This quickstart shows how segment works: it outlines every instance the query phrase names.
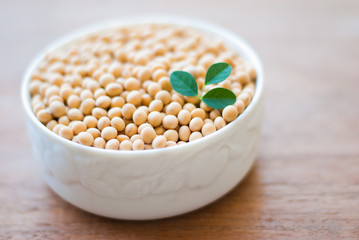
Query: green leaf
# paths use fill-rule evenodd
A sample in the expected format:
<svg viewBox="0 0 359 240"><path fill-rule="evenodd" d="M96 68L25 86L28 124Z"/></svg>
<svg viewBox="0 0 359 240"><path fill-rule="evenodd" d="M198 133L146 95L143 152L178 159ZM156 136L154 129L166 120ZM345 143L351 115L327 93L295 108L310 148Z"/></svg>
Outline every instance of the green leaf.
<svg viewBox="0 0 359 240"><path fill-rule="evenodd" d="M218 83L224 81L230 74L232 70L232 68L229 64L222 62L218 63L216 63L210 66L206 74L205 79L205 85Z"/></svg>
<svg viewBox="0 0 359 240"><path fill-rule="evenodd" d="M215 109L222 109L229 105L231 105L235 103L236 99L236 95L231 91L225 88L215 88L209 91L203 96L202 101L209 106Z"/></svg>
<svg viewBox="0 0 359 240"><path fill-rule="evenodd" d="M170 83L173 89L179 93L185 96L197 96L198 94L198 87L196 81L192 75L190 73L182 71L174 71L170 76Z"/></svg>

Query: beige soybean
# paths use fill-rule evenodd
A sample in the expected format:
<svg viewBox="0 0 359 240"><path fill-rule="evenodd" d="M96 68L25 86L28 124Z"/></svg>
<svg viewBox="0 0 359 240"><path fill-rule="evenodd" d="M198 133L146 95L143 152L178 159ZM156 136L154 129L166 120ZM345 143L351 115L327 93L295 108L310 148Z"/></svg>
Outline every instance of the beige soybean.
<svg viewBox="0 0 359 240"><path fill-rule="evenodd" d="M199 100L197 97L194 97L190 96L192 97L185 96L185 100L189 103L196 105L198 104Z"/></svg>
<svg viewBox="0 0 359 240"><path fill-rule="evenodd" d="M149 112L150 112L148 107L146 106L141 106L137 108L137 110L141 110L144 111L148 116Z"/></svg>
<svg viewBox="0 0 359 240"><path fill-rule="evenodd" d="M99 129L95 128L89 128L85 131L91 134L94 138L94 139L98 137L100 137L101 134Z"/></svg>
<svg viewBox="0 0 359 240"><path fill-rule="evenodd" d="M92 116L93 116L97 119L99 119L104 116L107 116L107 111L101 108L97 107L94 107L96 108L92 109Z"/></svg>
<svg viewBox="0 0 359 240"><path fill-rule="evenodd" d="M110 74L111 73L114 77L118 77L120 76L123 69L123 66L118 63L113 63L109 68L108 70Z"/></svg>
<svg viewBox="0 0 359 240"><path fill-rule="evenodd" d="M237 100L238 99L242 100L246 107L247 106L248 106L251 100L249 95L247 93L243 92L238 96Z"/></svg>
<svg viewBox="0 0 359 240"><path fill-rule="evenodd" d="M58 101L59 102L64 103L64 101L62 97L57 95L53 95L55 96L51 96L48 101L48 103L47 101L48 105L51 105L54 101Z"/></svg>
<svg viewBox="0 0 359 240"><path fill-rule="evenodd" d="M117 136L117 132L116 128L109 126L107 127L105 127L101 132L101 137L107 141L111 139L115 139Z"/></svg>
<svg viewBox="0 0 359 240"><path fill-rule="evenodd" d="M124 130L125 128L125 123L123 119L119 117L115 117L111 119L110 123L112 127L116 128L117 131L120 132Z"/></svg>
<svg viewBox="0 0 359 240"><path fill-rule="evenodd" d="M37 94L41 91L39 90L41 85L42 85L42 82L37 80L35 81L31 81L29 87L30 94L33 95Z"/></svg>
<svg viewBox="0 0 359 240"><path fill-rule="evenodd" d="M84 77L82 82L81 85L82 87L88 89L86 90L90 90L93 94L97 89L101 88L101 87L100 83L96 80L87 76L85 77Z"/></svg>
<svg viewBox="0 0 359 240"><path fill-rule="evenodd" d="M85 132L87 129L87 127L85 123L81 121L73 121L75 122L70 122L72 123L68 126L70 126L74 134L77 135L81 132Z"/></svg>
<svg viewBox="0 0 359 240"><path fill-rule="evenodd" d="M184 103L183 109L189 111L191 113L195 108L196 110L196 106L194 104L190 103L186 103L185 105Z"/></svg>
<svg viewBox="0 0 359 240"><path fill-rule="evenodd" d="M125 140L130 140L130 139L127 135L121 134L117 136L116 139L120 142L124 141Z"/></svg>
<svg viewBox="0 0 359 240"><path fill-rule="evenodd" d="M160 90L162 91L157 92L155 96L155 99L158 100L162 101L163 105L165 105L169 104L169 103L171 99L170 93L169 92L165 90Z"/></svg>
<svg viewBox="0 0 359 240"><path fill-rule="evenodd" d="M92 135L90 133L86 132L82 132L80 133L79 133L77 137L78 137L78 139L79 143L83 145L90 146L93 144L94 139Z"/></svg>
<svg viewBox="0 0 359 240"><path fill-rule="evenodd" d="M221 116L221 113L218 109L214 109L210 111L209 115L210 119L214 121L217 117Z"/></svg>
<svg viewBox="0 0 359 240"><path fill-rule="evenodd" d="M237 88L233 88L233 85L232 87L232 91L236 96L237 98L242 91L241 90Z"/></svg>
<svg viewBox="0 0 359 240"><path fill-rule="evenodd" d="M104 73L102 70L98 69L96 70L92 73L92 78L98 81L100 78Z"/></svg>
<svg viewBox="0 0 359 240"><path fill-rule="evenodd" d="M144 110L138 109L133 113L133 121L137 126L141 125L141 124L146 122L147 118L147 114Z"/></svg>
<svg viewBox="0 0 359 240"><path fill-rule="evenodd" d="M121 142L120 145L120 150L133 150L132 146L132 142L128 140L125 140Z"/></svg>
<svg viewBox="0 0 359 240"><path fill-rule="evenodd" d="M46 125L46 127L52 131L54 127L58 124L56 120L53 120L49 121Z"/></svg>
<svg viewBox="0 0 359 240"><path fill-rule="evenodd" d="M108 116L111 120L112 119L115 117L122 117L122 109L119 107L115 107L111 108L108 112Z"/></svg>
<svg viewBox="0 0 359 240"><path fill-rule="evenodd" d="M58 124L54 126L52 130L55 134L59 134L60 129L64 126L62 124Z"/></svg>
<svg viewBox="0 0 359 240"><path fill-rule="evenodd" d="M201 110L202 108L203 110L208 112L212 110L212 108L207 105L202 101L201 100L200 106Z"/></svg>
<svg viewBox="0 0 359 240"><path fill-rule="evenodd" d="M157 70L153 72L152 77L153 80L157 82L160 78L168 76L167 72L165 70L161 69L157 69Z"/></svg>
<svg viewBox="0 0 359 240"><path fill-rule="evenodd" d="M203 109L199 108L195 108L197 109L193 109L191 112L191 117L192 119L196 117L200 117L203 121L206 117L206 113Z"/></svg>
<svg viewBox="0 0 359 240"><path fill-rule="evenodd" d="M138 79L131 77L127 79L126 80L124 84L125 89L128 91L139 90L141 86L141 82Z"/></svg>
<svg viewBox="0 0 359 240"><path fill-rule="evenodd" d="M122 93L123 89L122 85L118 83L109 83L106 87L105 89L106 93L109 97L113 97L118 96Z"/></svg>
<svg viewBox="0 0 359 240"><path fill-rule="evenodd" d="M245 105L242 100L238 99L234 104L234 105L237 109L239 115L240 114L244 111L245 107Z"/></svg>
<svg viewBox="0 0 359 240"><path fill-rule="evenodd" d="M158 82L163 90L166 90L170 92L172 90L172 86L171 86L169 77L165 76L163 77L161 77L158 81Z"/></svg>
<svg viewBox="0 0 359 240"><path fill-rule="evenodd" d="M145 144L145 146L144 150L146 150L153 149L152 144Z"/></svg>
<svg viewBox="0 0 359 240"><path fill-rule="evenodd" d="M66 108L64 104L62 102L58 101L53 101L50 105L49 109L52 115L57 118L63 116L65 113L66 115Z"/></svg>
<svg viewBox="0 0 359 240"><path fill-rule="evenodd" d="M228 122L230 122L237 118L238 114L238 111L236 107L232 105L230 105L226 107L223 110L222 115L223 119L227 121Z"/></svg>
<svg viewBox="0 0 359 240"><path fill-rule="evenodd" d="M124 103L125 105L125 101L124 98L123 98L119 96L115 96L117 97L113 97L111 101L111 108L117 107L121 107L119 108L123 107Z"/></svg>
<svg viewBox="0 0 359 240"><path fill-rule="evenodd" d="M178 120L181 125L188 125L191 119L191 113L187 110L181 110L178 114Z"/></svg>
<svg viewBox="0 0 359 240"><path fill-rule="evenodd" d="M48 99L52 96L56 95L57 97L60 93L60 91L59 87L55 86L51 86L47 88L45 93L45 97Z"/></svg>
<svg viewBox="0 0 359 240"><path fill-rule="evenodd" d="M106 127L110 126L111 125L111 121L108 117L104 116L105 117L101 117L98 121L97 124L97 128L101 131Z"/></svg>
<svg viewBox="0 0 359 240"><path fill-rule="evenodd" d="M142 93L139 91L135 90L130 92L129 93L126 98L126 101L129 103L131 103L136 106L140 105L142 101Z"/></svg>
<svg viewBox="0 0 359 240"><path fill-rule="evenodd" d="M144 81L150 79L152 75L151 69L147 67L142 67L144 68L140 69L137 75L138 79L143 82Z"/></svg>
<svg viewBox="0 0 359 240"><path fill-rule="evenodd" d="M39 95L41 98L45 98L46 92L50 85L49 83L45 83L41 85L39 89Z"/></svg>
<svg viewBox="0 0 359 240"><path fill-rule="evenodd" d="M162 124L163 116L160 112L156 111L154 111L150 113L149 114L147 117L148 124L149 122L153 127L157 127Z"/></svg>
<svg viewBox="0 0 359 240"><path fill-rule="evenodd" d="M166 67L167 66L163 66L165 65L158 61L154 63L150 66L152 72L153 72L159 69L165 69Z"/></svg>
<svg viewBox="0 0 359 240"><path fill-rule="evenodd" d="M167 147L172 147L177 145L178 144L174 141L167 141L166 146Z"/></svg>
<svg viewBox="0 0 359 240"><path fill-rule="evenodd" d="M76 95L72 95L68 97L67 102L67 106L70 108L76 108L80 107L81 101L80 97Z"/></svg>
<svg viewBox="0 0 359 240"><path fill-rule="evenodd" d="M163 135L165 136L167 141L172 141L177 142L179 137L178 134L179 133L175 130L168 130L166 131L165 131Z"/></svg>
<svg viewBox="0 0 359 240"><path fill-rule="evenodd" d="M163 136L159 136L155 137L155 138L152 143L152 146L154 149L163 148L165 147L167 142L165 137Z"/></svg>
<svg viewBox="0 0 359 240"><path fill-rule="evenodd" d="M122 108L122 114L125 119L132 119L132 116L136 109L136 108L133 104L129 103L126 103Z"/></svg>
<svg viewBox="0 0 359 240"><path fill-rule="evenodd" d="M81 85L82 81L82 77L80 75L76 74L71 74L69 77L69 81L72 86L73 87L77 87Z"/></svg>
<svg viewBox="0 0 359 240"><path fill-rule="evenodd" d="M191 132L191 131L188 126L181 126L179 129L178 133L180 141L181 140L187 142L189 139Z"/></svg>
<svg viewBox="0 0 359 240"><path fill-rule="evenodd" d="M173 115L177 116L179 112L180 112L182 108L180 104L177 102L174 102L170 103L168 106L167 104L166 110L166 114L169 115Z"/></svg>
<svg viewBox="0 0 359 240"><path fill-rule="evenodd" d="M83 120L84 116L82 112L78 109L77 108L73 108L68 111L68 116L71 121L79 121Z"/></svg>
<svg viewBox="0 0 359 240"><path fill-rule="evenodd" d="M91 113L93 109L96 105L96 103L94 99L90 98L86 99L81 103L80 109L83 113L83 114L87 115L91 114Z"/></svg>
<svg viewBox="0 0 359 240"><path fill-rule="evenodd" d="M143 140L141 139L136 139L132 144L133 151L134 150L144 150L145 146L145 144Z"/></svg>
<svg viewBox="0 0 359 240"><path fill-rule="evenodd" d="M64 138L70 140L73 138L73 131L70 127L66 126L62 126L59 130L59 135Z"/></svg>
<svg viewBox="0 0 359 240"><path fill-rule="evenodd" d="M251 79L254 80L256 79L257 75L255 68L252 66L246 66L246 71Z"/></svg>
<svg viewBox="0 0 359 240"><path fill-rule="evenodd" d="M70 123L70 118L69 120L68 116L65 115L61 117L58 119L59 124L64 124L62 125L68 126Z"/></svg>
<svg viewBox="0 0 359 240"><path fill-rule="evenodd" d="M214 121L208 118L207 117L204 121L204 124L209 123L214 124Z"/></svg>
<svg viewBox="0 0 359 240"><path fill-rule="evenodd" d="M93 146L97 148L101 148L104 149L106 145L106 141L101 137L97 137L94 141Z"/></svg>
<svg viewBox="0 0 359 240"><path fill-rule="evenodd" d="M154 129L151 127L145 127L145 129L144 127L140 133L140 135L142 139L145 143L152 143L153 139L156 137L156 133Z"/></svg>
<svg viewBox="0 0 359 240"><path fill-rule="evenodd" d="M39 110L40 112L40 110L45 109L45 102L46 101L42 102L42 97L38 95L35 95L33 99L31 101L31 106L32 108L36 115L37 114Z"/></svg>
<svg viewBox="0 0 359 240"><path fill-rule="evenodd" d="M106 92L105 89L101 88L97 89L94 93L94 97L96 100L100 97L102 96L106 96Z"/></svg>
<svg viewBox="0 0 359 240"><path fill-rule="evenodd" d="M141 102L142 100L142 105L147 106L149 106L153 99L150 95L145 93L146 94L142 94L141 99L142 97Z"/></svg>
<svg viewBox="0 0 359 240"><path fill-rule="evenodd" d="M203 121L202 118L198 117L196 117L192 119L189 124L189 127L192 132L199 131L200 131L203 125Z"/></svg>
<svg viewBox="0 0 359 240"><path fill-rule="evenodd" d="M101 108L105 109L109 107L110 107L111 103L111 98L107 96L99 96L101 97L97 98L96 102L96 106Z"/></svg>
<svg viewBox="0 0 359 240"><path fill-rule="evenodd" d="M127 136L132 137L133 135L138 133L138 129L137 125L133 123L129 123L125 128L125 133Z"/></svg>
<svg viewBox="0 0 359 240"><path fill-rule="evenodd" d="M224 127L225 125L226 127L226 122L222 117L218 117L214 120L214 124L217 130L218 130Z"/></svg>
<svg viewBox="0 0 359 240"><path fill-rule="evenodd" d="M190 143L191 142L194 141L203 137L201 133L199 132L192 132L189 138Z"/></svg>
<svg viewBox="0 0 359 240"><path fill-rule="evenodd" d="M92 92L88 89L85 89L81 91L80 97L81 101L84 101L86 99L93 99L94 97Z"/></svg>
<svg viewBox="0 0 359 240"><path fill-rule="evenodd" d="M130 92L131 91L123 91L120 96L124 99L126 99L127 102L127 98Z"/></svg>
<svg viewBox="0 0 359 240"><path fill-rule="evenodd" d="M135 135L131 136L130 141L133 143L135 140L140 139L141 139L141 136L138 134L133 134Z"/></svg>
<svg viewBox="0 0 359 240"><path fill-rule="evenodd" d="M89 128L93 128L97 127L97 124L98 122L96 118L92 116L86 116L83 120L83 121L87 126Z"/></svg>
<svg viewBox="0 0 359 240"><path fill-rule="evenodd" d="M180 95L172 92L171 101L173 102L177 102L181 105L181 109L184 104L184 98Z"/></svg>
<svg viewBox="0 0 359 240"><path fill-rule="evenodd" d="M205 136L209 135L215 132L216 130L216 128L214 124L212 123L205 123L202 128L201 131L202 135Z"/></svg>
<svg viewBox="0 0 359 240"><path fill-rule="evenodd" d="M141 124L138 128L138 133L141 134L141 131L146 127L152 127L152 128L154 127L150 124L148 123L145 123Z"/></svg>
<svg viewBox="0 0 359 240"><path fill-rule="evenodd" d="M120 146L120 142L116 139L112 139L108 141L105 146L105 149L114 150L119 150Z"/></svg>
<svg viewBox="0 0 359 240"><path fill-rule="evenodd" d="M166 115L162 120L162 124L164 128L169 129L175 129L178 125L178 121L177 117L176 117L172 115Z"/></svg>
<svg viewBox="0 0 359 240"><path fill-rule="evenodd" d="M153 82L149 84L147 88L147 90L148 94L152 97L155 97L158 92L162 90L161 85L159 83Z"/></svg>
<svg viewBox="0 0 359 240"><path fill-rule="evenodd" d="M37 115L39 111L45 109L45 105L41 102L39 102L35 104L33 108L34 113Z"/></svg>
<svg viewBox="0 0 359 240"><path fill-rule="evenodd" d="M163 108L163 104L162 101L158 100L154 100L150 103L149 108L150 112L156 111L161 112Z"/></svg>
<svg viewBox="0 0 359 240"><path fill-rule="evenodd" d="M148 94L148 86L152 83L154 82L150 80L147 80L142 83L142 87Z"/></svg>
<svg viewBox="0 0 359 240"><path fill-rule="evenodd" d="M40 110L37 114L37 118L38 118L40 122L44 123L44 124L50 121L51 119L52 121L52 116L49 110L45 109Z"/></svg>
<svg viewBox="0 0 359 240"><path fill-rule="evenodd" d="M156 134L159 135L163 135L166 130L162 125L155 128L155 130Z"/></svg>
<svg viewBox="0 0 359 240"><path fill-rule="evenodd" d="M249 87L246 87L244 88L242 93L246 93L249 97L250 101L249 99L249 103L252 98L253 98L254 94L254 89L253 89Z"/></svg>
<svg viewBox="0 0 359 240"><path fill-rule="evenodd" d="M100 83L102 87L106 87L109 83L111 83L115 82L115 77L111 74L109 73L106 73L102 74L99 78L99 83Z"/></svg>

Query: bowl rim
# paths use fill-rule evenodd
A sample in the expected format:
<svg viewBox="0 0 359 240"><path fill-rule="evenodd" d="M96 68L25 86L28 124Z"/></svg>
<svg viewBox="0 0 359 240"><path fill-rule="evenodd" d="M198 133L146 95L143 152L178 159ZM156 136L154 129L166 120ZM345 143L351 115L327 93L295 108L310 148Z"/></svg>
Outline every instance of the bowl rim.
<svg viewBox="0 0 359 240"><path fill-rule="evenodd" d="M48 45L35 56L28 65L22 77L21 90L21 101L27 117L27 121L30 120L46 137L59 144L63 145L67 148L83 152L98 154L106 154L110 156L129 156L129 157L163 153L167 153L190 150L190 148L195 148L207 142L215 142L218 135L228 133L245 118L248 116L259 103L262 97L264 84L263 66L257 54L249 44L238 35L216 24L206 21L194 18L190 18L182 16L133 16L129 17L125 17L90 25L64 35ZM221 39L225 44L238 46L238 49L232 49L239 53L239 49L248 56L242 58L250 62L256 70L257 74L255 93L250 103L240 115L236 119L217 131L209 135L195 141L171 147L167 147L158 149L140 150L117 150L117 151L86 146L74 142L66 139L58 135L49 129L37 119L31 107L31 98L28 86L30 81L31 74L46 54L59 48L86 35L104 30L122 26L141 24L152 24L161 24L161 23L186 27L202 31L206 34L212 34L216 33L220 35L219 39Z"/></svg>

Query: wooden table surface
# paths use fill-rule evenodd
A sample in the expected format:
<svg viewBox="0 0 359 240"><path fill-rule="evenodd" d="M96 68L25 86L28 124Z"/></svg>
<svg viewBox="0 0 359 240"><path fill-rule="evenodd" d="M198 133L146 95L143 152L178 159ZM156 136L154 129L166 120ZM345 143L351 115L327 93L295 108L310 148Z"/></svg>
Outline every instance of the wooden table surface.
<svg viewBox="0 0 359 240"><path fill-rule="evenodd" d="M359 20L359 2L343 0L333 1L282 1L278 0L268 1L203 1L182 0L178 1L116 1L112 0L96 1L38 1L5 1L0 1L0 68L1 72L0 111L0 239L260 239L359 239ZM266 112L261 141L256 164L246 179L228 195L215 203L189 214L164 220L139 222L121 221L99 217L77 209L56 196L44 183L31 150L30 141L24 126L24 118L19 96L20 82L24 69L34 55L47 44L63 34L89 24L126 15L147 13L190 16L212 21L240 34L257 50L264 63L266 75Z"/></svg>

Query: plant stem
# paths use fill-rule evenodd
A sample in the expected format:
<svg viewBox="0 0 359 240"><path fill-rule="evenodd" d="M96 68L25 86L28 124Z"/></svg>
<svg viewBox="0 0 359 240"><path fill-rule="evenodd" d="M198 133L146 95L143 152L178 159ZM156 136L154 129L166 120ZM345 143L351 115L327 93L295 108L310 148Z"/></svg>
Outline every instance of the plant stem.
<svg viewBox="0 0 359 240"><path fill-rule="evenodd" d="M202 99L202 95L205 87L207 85L204 85L201 90L200 95L200 101Z"/></svg>

